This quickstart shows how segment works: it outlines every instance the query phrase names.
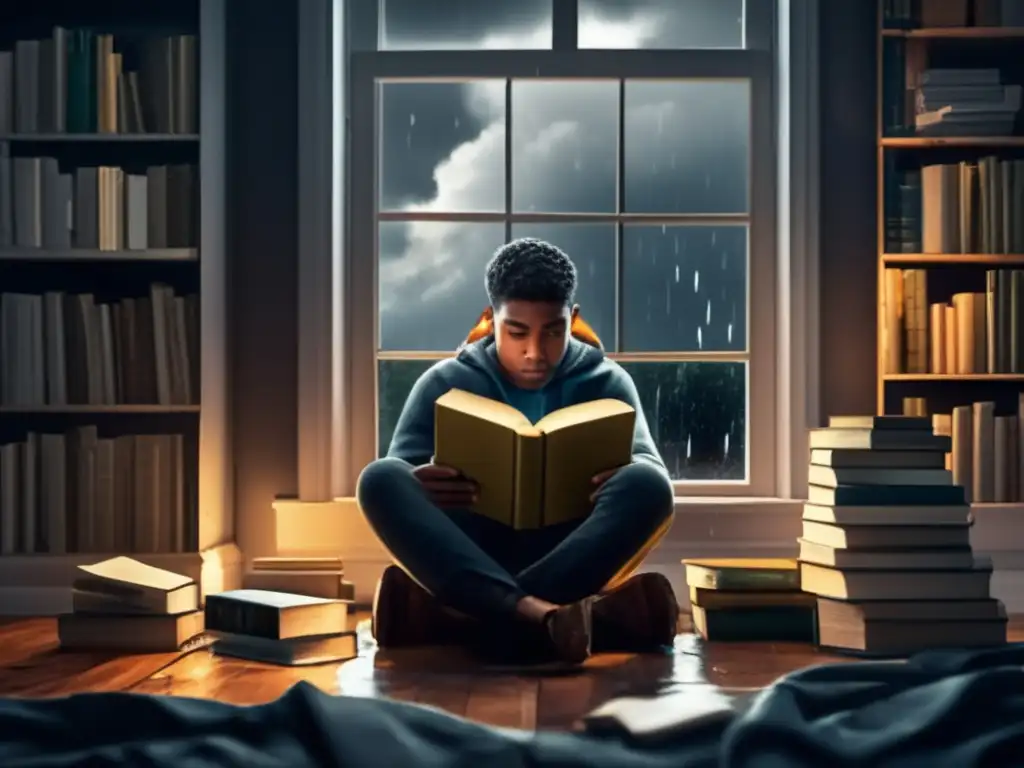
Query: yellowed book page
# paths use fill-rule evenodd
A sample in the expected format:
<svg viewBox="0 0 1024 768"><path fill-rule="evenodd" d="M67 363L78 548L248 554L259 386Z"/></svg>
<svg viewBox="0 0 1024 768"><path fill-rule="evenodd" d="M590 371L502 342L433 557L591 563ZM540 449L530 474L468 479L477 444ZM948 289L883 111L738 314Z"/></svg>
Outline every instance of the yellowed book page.
<svg viewBox="0 0 1024 768"><path fill-rule="evenodd" d="M106 582L131 586L144 590L168 592L181 588L192 583L192 579L186 576L155 567L124 556L120 556L93 564L78 565L79 570L95 578Z"/></svg>
<svg viewBox="0 0 1024 768"><path fill-rule="evenodd" d="M632 407L620 400L604 399L568 407L548 415L535 426L544 433L545 448L543 525L550 525L585 517L593 508L590 497L594 490L592 478L600 472L629 464L632 458L632 445L636 414Z"/></svg>
<svg viewBox="0 0 1024 768"><path fill-rule="evenodd" d="M514 489L517 435L520 430L533 430L528 420L520 413L508 405L459 390L452 390L435 401L435 463L455 469L478 484L479 490L476 511L507 525L513 526Z"/></svg>

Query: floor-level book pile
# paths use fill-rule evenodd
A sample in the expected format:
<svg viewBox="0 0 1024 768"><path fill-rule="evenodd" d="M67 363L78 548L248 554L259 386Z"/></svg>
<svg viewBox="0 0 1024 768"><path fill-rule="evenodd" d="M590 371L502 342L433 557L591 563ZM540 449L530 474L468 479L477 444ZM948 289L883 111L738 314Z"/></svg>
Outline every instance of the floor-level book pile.
<svg viewBox="0 0 1024 768"><path fill-rule="evenodd" d="M128 557L120 556L93 564L81 565L72 586L73 612L58 617L58 636L61 647L67 650L99 650L138 653L172 652L183 649L201 638L204 628L204 615L199 606L199 585L189 577L151 566Z"/></svg>
<svg viewBox="0 0 1024 768"><path fill-rule="evenodd" d="M816 626L814 615L815 598L801 591L797 561L789 559L738 559L683 560L684 564L695 631L707 641L783 642L814 642Z"/></svg>
<svg viewBox="0 0 1024 768"><path fill-rule="evenodd" d="M953 484L952 474L944 465L951 438L934 434L930 419L919 417L869 416L865 417L833 417L828 428L811 430L808 502L805 507L799 549L801 589L817 596L818 643L823 646L877 655L903 655L934 648L991 646L1005 643L1007 623L1004 606L991 596L992 561L973 553L970 540L971 515L963 487Z"/></svg>
<svg viewBox="0 0 1024 768"><path fill-rule="evenodd" d="M296 666L341 661L355 657L358 652L356 632L349 626L348 602L341 600L254 589L239 589L206 596L205 621L207 631L216 638L211 648L214 654L279 665Z"/></svg>

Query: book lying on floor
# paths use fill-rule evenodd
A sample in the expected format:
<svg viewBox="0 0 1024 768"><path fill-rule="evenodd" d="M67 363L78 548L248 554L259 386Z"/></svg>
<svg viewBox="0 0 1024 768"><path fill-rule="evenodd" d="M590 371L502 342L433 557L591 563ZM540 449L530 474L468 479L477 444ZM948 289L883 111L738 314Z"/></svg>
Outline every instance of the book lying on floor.
<svg viewBox="0 0 1024 768"><path fill-rule="evenodd" d="M354 583L345 580L342 559L334 557L297 557L274 557L254 558L251 569L244 575L243 582L245 588L351 601L356 597Z"/></svg>
<svg viewBox="0 0 1024 768"><path fill-rule="evenodd" d="M1007 615L1003 604L997 599L984 598L972 600L871 601L856 603L825 599L818 599L819 641L820 646L873 654L902 656L929 649L942 647L953 648L981 647L1003 645L1007 638Z"/></svg>
<svg viewBox="0 0 1024 768"><path fill-rule="evenodd" d="M144 614L124 615L75 612L58 616L58 635L61 648L65 650L92 651L116 651L136 653L150 653L171 652L188 648L204 631L204 616L202 610L179 614L148 615Z"/></svg>
<svg viewBox="0 0 1024 768"><path fill-rule="evenodd" d="M72 586L77 596L90 606L89 610L102 610L104 605L108 611L174 614L197 610L199 602L198 585L189 577L149 565L129 557L120 556L92 564L78 566L77 570L83 574L75 579Z"/></svg>
<svg viewBox="0 0 1024 768"><path fill-rule="evenodd" d="M347 605L344 601L263 590L241 589L209 595L206 600L205 609L207 630L276 640L341 633L347 631L348 612Z"/></svg>
<svg viewBox="0 0 1024 768"><path fill-rule="evenodd" d="M357 636L354 630L326 635L317 635L279 640L220 632L214 633L217 638L210 649L214 654L285 666L300 666L343 661L354 658L358 655Z"/></svg>
<svg viewBox="0 0 1024 768"><path fill-rule="evenodd" d="M739 607L707 608L691 603L692 620L695 632L709 642L789 642L816 643L817 625L815 615L815 604L801 605L773 605L759 606L753 604Z"/></svg>
<svg viewBox="0 0 1024 768"><path fill-rule="evenodd" d="M761 590L774 591L798 591L800 587L800 576L796 559L782 558L721 558L717 559L686 559L682 561L685 568L687 586L716 590L739 591Z"/></svg>
<svg viewBox="0 0 1024 768"><path fill-rule="evenodd" d="M435 463L455 469L480 485L475 511L518 529L535 528L585 517L592 510L593 477L603 471L630 464L636 415L633 408L620 400L604 399L574 405L555 411L534 424L515 408L500 402L459 390L451 390L435 402Z"/></svg>
<svg viewBox="0 0 1024 768"><path fill-rule="evenodd" d="M605 733L624 732L635 739L652 740L676 736L711 725L729 723L738 712L734 698L701 686L683 692L647 698L637 697L625 697L613 699L597 707L582 718L586 730L595 733Z"/></svg>

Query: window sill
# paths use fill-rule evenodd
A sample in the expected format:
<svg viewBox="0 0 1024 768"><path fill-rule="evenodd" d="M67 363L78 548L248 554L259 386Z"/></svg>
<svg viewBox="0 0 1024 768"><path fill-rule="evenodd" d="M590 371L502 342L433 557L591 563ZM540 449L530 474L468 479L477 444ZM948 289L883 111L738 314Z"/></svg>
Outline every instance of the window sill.
<svg viewBox="0 0 1024 768"><path fill-rule="evenodd" d="M802 501L752 497L676 497L676 520L659 548L681 557L714 556L757 556L750 553L795 553ZM340 553L345 560L386 560L388 555L366 523L352 498L339 498L329 502L306 502L282 498L274 503L277 549L283 553Z"/></svg>

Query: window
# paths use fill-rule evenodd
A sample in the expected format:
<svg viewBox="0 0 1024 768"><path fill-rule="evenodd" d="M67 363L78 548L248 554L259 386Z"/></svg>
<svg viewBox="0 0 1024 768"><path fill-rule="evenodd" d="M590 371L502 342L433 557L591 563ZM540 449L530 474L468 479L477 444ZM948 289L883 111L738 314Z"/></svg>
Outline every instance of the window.
<svg viewBox="0 0 1024 768"><path fill-rule="evenodd" d="M742 0L653 0L631 3L578 0L578 18L551 17L551 2L436 3L433 22L415 14L420 4L382 0L377 50L353 54L349 112L351 130L348 348L351 454L357 468L386 451L402 405L416 378L436 360L452 355L485 306L484 267L496 248L513 237L535 236L557 244L573 258L581 275L577 301L609 351L634 377L655 440L681 492L770 493L773 480L774 332L773 145L770 54L744 48L748 26ZM609 23L618 31L600 38Z"/></svg>

